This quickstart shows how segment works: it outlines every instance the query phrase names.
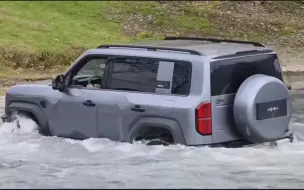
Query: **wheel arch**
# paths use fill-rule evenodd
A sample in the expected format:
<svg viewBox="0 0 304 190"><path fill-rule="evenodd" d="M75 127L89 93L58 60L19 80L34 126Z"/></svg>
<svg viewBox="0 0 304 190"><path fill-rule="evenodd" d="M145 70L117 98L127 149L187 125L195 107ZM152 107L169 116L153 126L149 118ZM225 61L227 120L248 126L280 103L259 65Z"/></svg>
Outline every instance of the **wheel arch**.
<svg viewBox="0 0 304 190"><path fill-rule="evenodd" d="M15 111L23 112L31 114L34 118L39 126L40 130L44 133L49 134L49 130L48 121L45 115L39 106L35 104L26 102L11 102L6 109L6 112L8 115Z"/></svg>
<svg viewBox="0 0 304 190"><path fill-rule="evenodd" d="M185 144L185 141L183 133L179 124L175 121L170 119L162 118L156 118L151 117L147 118L142 118L137 121L131 128L129 131L128 136L128 142L132 143L132 141L136 139L136 138L140 133L141 131L146 130L152 127L162 128L163 129L168 130L171 134L176 144Z"/></svg>

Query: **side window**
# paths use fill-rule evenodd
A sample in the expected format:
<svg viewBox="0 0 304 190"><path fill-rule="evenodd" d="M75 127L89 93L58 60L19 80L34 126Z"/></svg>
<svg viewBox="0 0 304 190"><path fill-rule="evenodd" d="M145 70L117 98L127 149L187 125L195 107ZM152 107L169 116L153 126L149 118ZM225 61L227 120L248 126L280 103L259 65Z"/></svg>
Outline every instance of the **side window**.
<svg viewBox="0 0 304 190"><path fill-rule="evenodd" d="M113 65L112 71L111 78L107 84L107 88L111 89L120 90L133 91L146 92L155 93L155 90L157 82L158 65L159 65L158 61L149 59L122 58L120 59L116 59L110 63Z"/></svg>
<svg viewBox="0 0 304 190"><path fill-rule="evenodd" d="M72 77L72 82L71 80L72 85L80 85L84 87L102 88L103 81L104 75L105 66L108 59L106 58L92 58L94 59L89 59Z"/></svg>
<svg viewBox="0 0 304 190"><path fill-rule="evenodd" d="M155 59L143 58L119 58L113 60L110 64L111 69L109 78L107 79L106 86L107 89L133 91L153 93L161 93L160 88L169 90L169 94L184 95L188 95L189 93L191 81L191 63L187 62L179 61L167 61ZM159 70L164 68L168 69L168 67L165 67L161 64L171 64L174 63L174 69L170 70L163 71ZM168 72L168 76L170 76L170 71L174 75L164 81L163 76L164 72Z"/></svg>
<svg viewBox="0 0 304 190"><path fill-rule="evenodd" d="M176 62L174 66L173 78L172 83L172 88L171 93L173 94L182 95L186 95L188 94L190 90L191 78L191 64L187 62Z"/></svg>

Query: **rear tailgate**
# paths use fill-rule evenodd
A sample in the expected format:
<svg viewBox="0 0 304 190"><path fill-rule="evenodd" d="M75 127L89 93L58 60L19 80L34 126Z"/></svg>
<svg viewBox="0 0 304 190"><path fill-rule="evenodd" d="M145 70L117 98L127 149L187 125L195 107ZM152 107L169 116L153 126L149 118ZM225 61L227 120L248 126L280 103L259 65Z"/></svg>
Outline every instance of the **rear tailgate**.
<svg viewBox="0 0 304 190"><path fill-rule="evenodd" d="M225 59L217 60L211 62L211 98L212 102L213 134L213 143L217 143L236 140L241 139L236 130L234 121L233 116L233 109L234 97L238 89L243 82L249 77L255 74L263 74L275 77L283 81L282 74L277 55L274 53L268 53L266 54L258 54L239 57L234 57Z"/></svg>

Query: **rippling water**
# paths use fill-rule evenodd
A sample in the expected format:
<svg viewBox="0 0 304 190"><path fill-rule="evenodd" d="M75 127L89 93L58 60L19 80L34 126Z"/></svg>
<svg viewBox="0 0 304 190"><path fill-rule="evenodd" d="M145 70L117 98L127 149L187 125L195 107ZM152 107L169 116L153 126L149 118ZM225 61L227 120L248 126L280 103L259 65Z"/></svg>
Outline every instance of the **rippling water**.
<svg viewBox="0 0 304 190"><path fill-rule="evenodd" d="M290 144L285 140L281 141L278 146L273 148L265 146L233 149L224 148L188 147L179 145L166 147L160 146L149 147L142 144L134 144L114 142L106 139L91 139L80 141L55 137L45 137L37 134L35 123L27 119L21 119L21 130L12 123L5 123L0 126L0 188L302 188L304 184L304 98L304 93L294 93L294 112L291 127L296 133L296 142ZM3 113L3 99L1 103Z"/></svg>

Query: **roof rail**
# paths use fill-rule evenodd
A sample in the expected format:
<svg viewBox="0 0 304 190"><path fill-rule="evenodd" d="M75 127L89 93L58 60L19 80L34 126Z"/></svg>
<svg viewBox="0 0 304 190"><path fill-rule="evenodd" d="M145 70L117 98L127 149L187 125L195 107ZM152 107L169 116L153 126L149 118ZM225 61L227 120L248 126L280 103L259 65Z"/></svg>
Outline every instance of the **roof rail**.
<svg viewBox="0 0 304 190"><path fill-rule="evenodd" d="M247 41L235 40L216 39L210 38L191 37L165 37L164 40L191 40L202 41L206 41L215 43L219 43L223 42L232 43L247 44L251 44L258 47L264 47L266 46L258 42Z"/></svg>
<svg viewBox="0 0 304 190"><path fill-rule="evenodd" d="M178 48L160 47L151 46L137 45L101 45L97 47L98 49L103 48L130 48L141 49L145 49L149 51L159 51L157 50L169 51L182 52L189 53L195 55L203 55L200 52L193 50Z"/></svg>
<svg viewBox="0 0 304 190"><path fill-rule="evenodd" d="M248 54L252 54L250 55L256 54L269 53L274 51L270 49L266 49L264 50L257 50L241 51L237 52L234 54L223 55L215 57L212 57L212 59L221 59L233 57L245 55Z"/></svg>

